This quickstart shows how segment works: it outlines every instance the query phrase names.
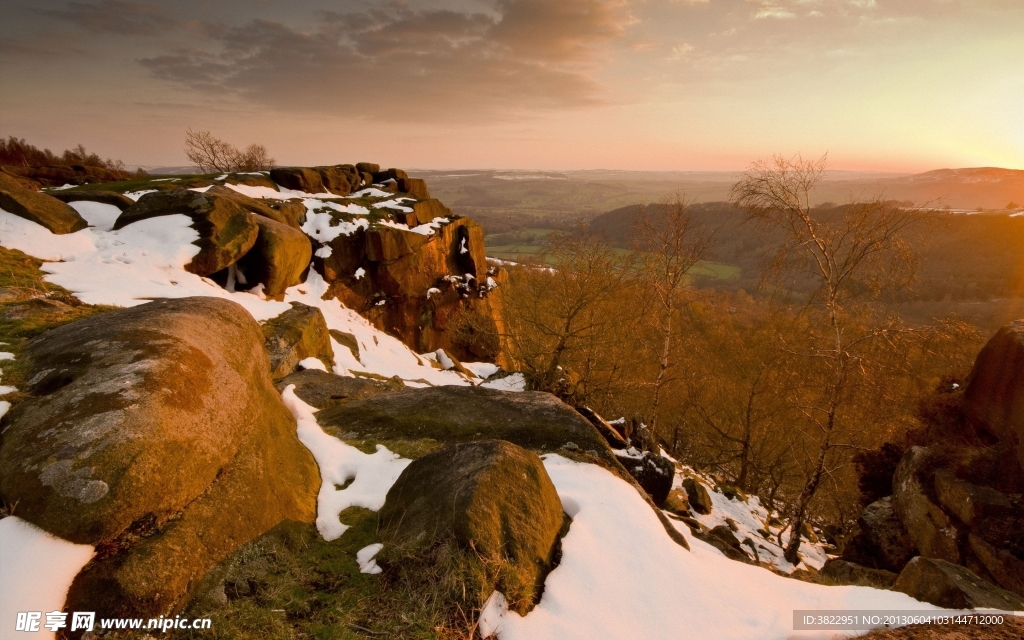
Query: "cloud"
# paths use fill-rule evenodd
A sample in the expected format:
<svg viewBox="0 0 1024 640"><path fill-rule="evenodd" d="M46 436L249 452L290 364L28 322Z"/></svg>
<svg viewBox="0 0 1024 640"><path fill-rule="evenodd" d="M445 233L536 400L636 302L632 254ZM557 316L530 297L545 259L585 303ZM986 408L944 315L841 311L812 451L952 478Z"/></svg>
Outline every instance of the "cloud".
<svg viewBox="0 0 1024 640"><path fill-rule="evenodd" d="M67 21L89 31L100 33L113 33L123 35L154 35L165 31L177 25L177 21L165 15L159 7L148 4L118 0L103 0L96 4L81 2L69 2L65 9L36 9L37 13Z"/></svg>
<svg viewBox="0 0 1024 640"><path fill-rule="evenodd" d="M612 42L622 37L633 20L625 2L602 0L497 0L495 14L437 10L414 10L397 2L352 13L325 13L318 27L304 31L279 21L257 20L245 25L208 30L215 46L211 48L175 51L138 61L155 77L209 92L233 94L243 99L282 109L408 121L493 119L533 110L578 108L602 103L602 87L591 77Z"/></svg>

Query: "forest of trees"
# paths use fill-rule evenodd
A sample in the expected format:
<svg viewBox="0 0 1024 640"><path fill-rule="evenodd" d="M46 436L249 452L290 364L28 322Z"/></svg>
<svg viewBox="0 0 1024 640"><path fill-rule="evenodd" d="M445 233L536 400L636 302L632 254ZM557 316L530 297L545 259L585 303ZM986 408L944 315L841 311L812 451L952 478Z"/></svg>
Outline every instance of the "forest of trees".
<svg viewBox="0 0 1024 640"><path fill-rule="evenodd" d="M87 151L83 145L79 144L73 148L66 150L60 155L55 154L48 149L41 149L14 136L10 136L6 139L0 138L0 165L27 167L34 166L82 166L95 167L122 172L126 171L124 163L119 160L104 159L95 153Z"/></svg>
<svg viewBox="0 0 1024 640"><path fill-rule="evenodd" d="M920 427L919 404L966 374L983 340L977 328L951 318L938 318L926 325L908 325L893 309L892 301L908 294L920 261L910 240L930 223L923 211L879 200L832 208L811 208L807 203L824 166L820 163L778 158L754 165L734 190L735 226L744 225L747 238L760 238L757 284L749 290L699 287L685 273L700 259L721 259L714 250L737 240L680 198L656 207L636 209L627 232L610 235L592 225L549 236L548 269L526 264L512 268L508 284L499 289L506 316L505 342L511 359L537 389L551 391L576 406L587 405L608 418L624 417L653 431L652 440L683 462L714 473L723 485L758 495L775 515L796 529L808 521L835 531L846 529L862 509L856 461ZM623 237L629 238L631 251L621 251ZM793 558L798 551L795 542L786 551Z"/></svg>

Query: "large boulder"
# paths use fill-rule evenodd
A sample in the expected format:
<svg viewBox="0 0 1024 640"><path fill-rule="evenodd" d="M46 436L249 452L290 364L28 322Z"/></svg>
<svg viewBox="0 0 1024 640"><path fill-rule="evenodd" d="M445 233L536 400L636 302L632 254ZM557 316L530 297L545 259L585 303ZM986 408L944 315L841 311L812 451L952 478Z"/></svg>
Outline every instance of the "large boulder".
<svg viewBox="0 0 1024 640"><path fill-rule="evenodd" d="M602 437L582 416L550 394L538 392L509 392L477 387L445 386L421 389L412 389L356 401L323 410L316 415L322 429L335 435L351 434L359 438L384 440L395 439L432 439L442 443L456 443L486 439L500 439L537 451L557 452L565 447L571 450L591 451L597 456L611 461L615 458Z"/></svg>
<svg viewBox="0 0 1024 640"><path fill-rule="evenodd" d="M1019 320L1002 327L990 340L978 355L968 381L965 394L965 407L968 418L976 427L987 431L998 438L1008 457L1015 460L1019 466L1024 467L1024 320Z"/></svg>
<svg viewBox="0 0 1024 640"><path fill-rule="evenodd" d="M222 185L215 185L204 191L208 195L212 195L226 198L238 204L251 213L261 216L292 227L299 228L294 222L293 217L281 212L279 208L281 203L286 201L272 201L260 200L249 197L229 187Z"/></svg>
<svg viewBox="0 0 1024 640"><path fill-rule="evenodd" d="M399 192L406 193L418 199L426 200L430 197L426 182L426 180L414 178L400 178L396 181Z"/></svg>
<svg viewBox="0 0 1024 640"><path fill-rule="evenodd" d="M319 174L324 188L330 192L340 196L347 196L352 192L353 182L349 177L355 174L346 172L340 167L319 167L316 169ZM355 185L358 185L358 179L356 176Z"/></svg>
<svg viewBox="0 0 1024 640"><path fill-rule="evenodd" d="M710 514L713 507L713 504L709 493L703 484L689 477L683 480L683 488L687 495L689 504L694 512L705 515Z"/></svg>
<svg viewBox="0 0 1024 640"><path fill-rule="evenodd" d="M901 460L894 475L892 505L897 516L920 554L927 558L935 558L954 563L961 563L960 534L954 520L936 503L932 482L937 453L925 447L912 447Z"/></svg>
<svg viewBox="0 0 1024 640"><path fill-rule="evenodd" d="M996 584L1019 595L1024 597L1024 562L1008 550L996 547L979 536L972 533L968 535L968 544L971 553L986 574L991 577ZM1018 527L1016 535L1020 536L1020 531Z"/></svg>
<svg viewBox="0 0 1024 640"><path fill-rule="evenodd" d="M339 376L331 373L314 369L306 369L287 375L276 382L277 388L282 391L290 385L294 385L294 393L305 403L317 409L325 409L329 407L375 396L408 389L400 379L380 380L369 378Z"/></svg>
<svg viewBox="0 0 1024 640"><path fill-rule="evenodd" d="M98 615L155 617L175 612L204 573L242 544L286 519L313 522L320 476L311 455L295 438L295 423L272 384L260 327L241 306L223 299L204 297L163 300L99 315L54 329L31 341L24 353L28 398L3 418L4 437L0 449L0 493L7 504L17 504L19 516L62 538L102 550L74 580L65 609L96 611Z"/></svg>
<svg viewBox="0 0 1024 640"><path fill-rule="evenodd" d="M501 276L487 269L482 228L467 218L446 217L447 221L427 235L392 226L379 225L339 235L328 243L329 252L318 252L312 264L330 285L327 295L335 297L348 307L359 311L375 326L394 335L415 351L422 353L442 348L459 359L469 361L496 361L500 356L500 312L495 297L487 295L490 289L501 282ZM424 201L413 204L414 212L401 214L406 222L421 224L450 214L446 207L434 201Z"/></svg>
<svg viewBox="0 0 1024 640"><path fill-rule="evenodd" d="M858 533L846 545L843 551L843 559L873 568L898 573L917 552L914 542L907 533L893 509L891 497L886 497L868 505L864 510L858 520Z"/></svg>
<svg viewBox="0 0 1024 640"><path fill-rule="evenodd" d="M326 322L321 311L317 308L296 302L291 302L292 308L267 321L263 326L266 342L266 348L269 355L271 376L275 379L282 378L294 372L299 362L307 358L318 358L329 372L333 367L334 355Z"/></svg>
<svg viewBox="0 0 1024 640"><path fill-rule="evenodd" d="M556 544L566 518L559 497L538 455L498 439L455 444L413 461L402 473L388 492L385 503L379 513L379 530L385 545L393 545L408 552L451 541L482 559L498 579L497 587L506 597L514 610L524 613L533 605L555 556Z"/></svg>
<svg viewBox="0 0 1024 640"><path fill-rule="evenodd" d="M934 488L937 500L944 509L970 528L977 528L987 519L1011 515L1016 511L1008 496L990 487L980 486L957 478L952 470L944 468L936 471L934 475Z"/></svg>
<svg viewBox="0 0 1024 640"><path fill-rule="evenodd" d="M69 203L79 201L90 201L115 206L121 211L135 204L135 201L120 193L112 191L99 191L70 189L68 190L48 191L49 195L65 203Z"/></svg>
<svg viewBox="0 0 1024 640"><path fill-rule="evenodd" d="M300 283L312 257L312 246L309 237L302 231L264 216L255 216L254 219L259 229L257 239L253 246L238 263L238 267L244 274L249 284L262 283L264 287L263 292L268 297L277 299L282 297L288 287Z"/></svg>
<svg viewBox="0 0 1024 640"><path fill-rule="evenodd" d="M939 559L934 559L918 556L911 560L900 574L892 588L919 600L944 608L959 609L989 608L1013 611L1024 610L1024 600L1018 595L1000 588L983 580L967 568Z"/></svg>
<svg viewBox="0 0 1024 640"><path fill-rule="evenodd" d="M121 212L112 229L117 230L138 221L163 216L182 214L192 218L192 226L201 236L195 243L201 250L185 267L187 271L202 276L209 276L235 263L252 248L257 239L259 228L251 213L232 199L221 195L200 193L184 189L175 189L143 195L133 206Z"/></svg>
<svg viewBox="0 0 1024 640"><path fill-rule="evenodd" d="M23 182L6 173L0 173L0 208L19 217L29 220L46 228L55 234L68 234L85 228L89 225L76 211L63 202L49 195L26 188Z"/></svg>
<svg viewBox="0 0 1024 640"><path fill-rule="evenodd" d="M626 469L649 495L656 505L663 506L672 486L675 474L675 465L667 458L649 452L645 452L638 457L619 456L620 461Z"/></svg>
<svg viewBox="0 0 1024 640"><path fill-rule="evenodd" d="M860 565L843 559L833 558L828 560L819 571L820 582L831 585L855 585L886 589L891 588L897 579L897 574L891 571L878 569Z"/></svg>
<svg viewBox="0 0 1024 640"><path fill-rule="evenodd" d="M314 194L323 193L325 189L320 173L316 169L300 167L279 167L270 170L270 178L283 188Z"/></svg>

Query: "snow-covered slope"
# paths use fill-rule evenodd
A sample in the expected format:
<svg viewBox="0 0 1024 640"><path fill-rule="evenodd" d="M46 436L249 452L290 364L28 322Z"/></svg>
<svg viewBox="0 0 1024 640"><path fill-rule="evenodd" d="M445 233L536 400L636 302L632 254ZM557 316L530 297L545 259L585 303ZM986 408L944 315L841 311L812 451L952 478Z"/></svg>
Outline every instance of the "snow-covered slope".
<svg viewBox="0 0 1024 640"><path fill-rule="evenodd" d="M859 587L825 587L783 578L768 571L728 560L717 550L692 537L685 526L680 526L693 551L677 546L666 534L655 514L634 488L601 468L550 455L545 458L546 467L573 522L563 542L562 563L548 576L542 601L525 618L504 610L500 593L493 596L481 622L481 630L496 633L501 640L575 638L601 639L642 638L792 638L792 609L931 609L902 594ZM85 303L133 306L160 297L213 296L237 301L259 321L275 317L296 301L320 308L329 327L355 335L360 345L359 359L336 343L334 372L342 376L361 372L400 377L409 385L480 384L482 379L435 368L430 359L413 352L335 300L322 300L327 285L313 269L305 283L288 289L284 303L265 299L258 290L234 293L183 269L199 249L191 244L198 236L185 216L169 216L141 221L116 232L110 229L117 212L94 203L74 203L93 227L58 237L38 225L0 210L0 244L43 259L47 280L68 289ZM315 455L325 482L318 503L322 535L326 537L344 535L336 514L348 504L377 509L406 461L383 449L372 455L364 454L325 434L316 424L315 413L286 390L285 399L297 420L299 438ZM27 549L61 561L65 571L53 571L49 579L40 573L49 600L31 607L61 607L58 601L75 573L91 556L92 550L29 529L14 517L0 520L4 541L0 556L6 579L21 584L31 574L14 557ZM766 516L757 503L736 504L713 492L714 511L701 522L710 527L731 518L752 538ZM511 376L493 384L521 389L522 378ZM466 365L479 376L494 373L488 366ZM352 478L345 490L336 488Z"/></svg>

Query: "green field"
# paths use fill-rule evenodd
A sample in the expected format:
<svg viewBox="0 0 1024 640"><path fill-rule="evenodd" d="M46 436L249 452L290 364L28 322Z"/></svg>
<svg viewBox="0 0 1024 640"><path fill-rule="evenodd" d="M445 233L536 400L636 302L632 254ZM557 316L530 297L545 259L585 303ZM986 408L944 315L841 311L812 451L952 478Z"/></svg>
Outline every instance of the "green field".
<svg viewBox="0 0 1024 640"><path fill-rule="evenodd" d="M523 261L534 261L554 266L555 262L550 256L546 255L548 248L545 238L554 230L530 228L517 233L518 237L525 237L528 241L520 243L487 245L486 250L487 256L498 259L518 262ZM732 279L738 277L742 269L736 265L707 261L701 261L691 269L691 275L709 277L720 280ZM625 254L630 252L625 249L615 249L616 253ZM500 234L506 237L513 234Z"/></svg>

